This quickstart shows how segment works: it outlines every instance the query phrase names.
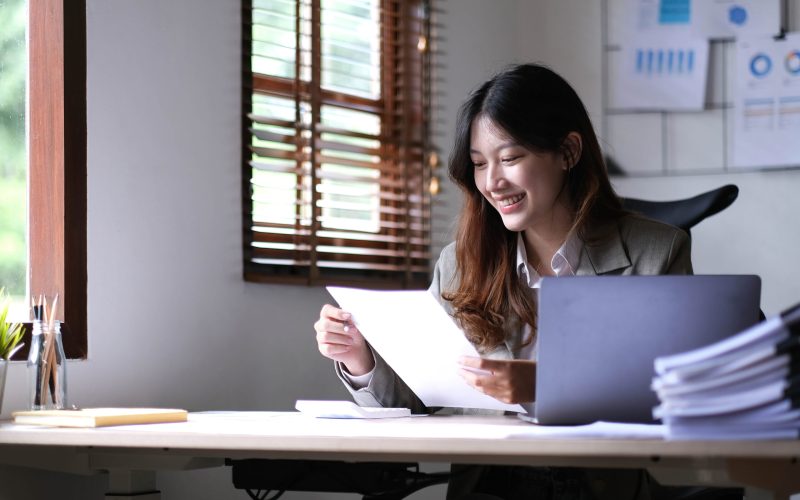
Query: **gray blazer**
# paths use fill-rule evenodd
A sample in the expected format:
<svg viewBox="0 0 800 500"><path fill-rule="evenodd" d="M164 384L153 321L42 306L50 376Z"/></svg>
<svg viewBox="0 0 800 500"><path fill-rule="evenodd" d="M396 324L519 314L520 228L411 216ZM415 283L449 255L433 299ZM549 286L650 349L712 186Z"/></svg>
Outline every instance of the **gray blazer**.
<svg viewBox="0 0 800 500"><path fill-rule="evenodd" d="M634 215L623 216L614 224L596 230L584 245L575 275L635 275L692 274L690 240L685 232L669 225ZM340 364L336 364L337 374L351 394L355 402L362 406L407 407L415 413L431 413L439 408L427 408L379 355L375 353L376 366L369 386L354 390L343 377ZM643 471L602 469L585 471L587 484L597 499L635 498L645 500L650 499L653 489L639 483L650 480ZM429 290L452 315L451 304L441 298L442 292L456 288L458 280L454 242L443 249L437 263ZM524 331L519 321L509 321L505 342L490 352L481 353L484 357L496 359L512 359L518 356ZM448 490L448 499L456 499L471 491L481 474L481 466L462 466L455 464L453 469L459 479L450 483ZM456 409L454 413L473 414L501 414L495 410Z"/></svg>
<svg viewBox="0 0 800 500"><path fill-rule="evenodd" d="M596 242L584 245L575 275L633 275L692 274L690 240L685 232L669 225L637 216L630 215L622 218L612 227L605 227L595 232L603 237L595 241L594 235L588 240ZM401 407L411 408L414 413L428 413L433 409L428 409L376 352L376 366L372 379L367 387L355 390L346 382L341 372L341 367L337 362L336 371L356 403L362 406ZM429 290L448 312L452 314L451 304L441 298L442 292L456 288L458 279L456 267L455 244L451 243L443 249L437 263ZM490 352L481 353L485 357L495 359L513 359L518 355L523 335L523 329L519 322L509 321L510 327L504 344ZM467 409L457 413L482 414L497 414L501 412Z"/></svg>

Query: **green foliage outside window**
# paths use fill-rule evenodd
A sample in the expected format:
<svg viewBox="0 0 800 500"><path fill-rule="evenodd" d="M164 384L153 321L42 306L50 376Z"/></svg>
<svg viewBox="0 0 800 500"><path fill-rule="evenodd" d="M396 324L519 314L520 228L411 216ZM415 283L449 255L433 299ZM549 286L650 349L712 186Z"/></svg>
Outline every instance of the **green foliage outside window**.
<svg viewBox="0 0 800 500"><path fill-rule="evenodd" d="M26 34L26 9L25 0L0 0L0 285L13 297L20 297L25 295L26 256L26 211L27 199L26 176L25 125Z"/></svg>

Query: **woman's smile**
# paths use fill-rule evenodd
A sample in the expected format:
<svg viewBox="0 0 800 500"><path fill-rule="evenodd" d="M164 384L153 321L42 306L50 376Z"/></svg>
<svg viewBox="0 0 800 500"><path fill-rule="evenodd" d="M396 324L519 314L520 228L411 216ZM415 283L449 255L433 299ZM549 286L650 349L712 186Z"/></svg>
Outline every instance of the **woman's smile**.
<svg viewBox="0 0 800 500"><path fill-rule="evenodd" d="M500 212L504 214L509 214L521 207L523 201L526 197L526 193L521 193L516 195L500 198L495 198L496 203L499 208Z"/></svg>

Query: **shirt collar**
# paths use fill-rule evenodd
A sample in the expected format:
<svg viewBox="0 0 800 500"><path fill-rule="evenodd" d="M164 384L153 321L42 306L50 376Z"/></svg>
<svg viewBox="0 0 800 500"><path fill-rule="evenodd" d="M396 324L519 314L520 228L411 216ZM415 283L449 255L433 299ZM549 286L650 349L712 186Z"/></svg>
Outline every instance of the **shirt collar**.
<svg viewBox="0 0 800 500"><path fill-rule="evenodd" d="M580 263L583 242L574 232L570 232L564 243L556 252L551 259L550 266L556 276L573 276ZM525 248L523 233L519 231L517 242L517 259L516 264L518 275L523 283L527 284L530 288L540 288L541 277L533 267L529 265Z"/></svg>

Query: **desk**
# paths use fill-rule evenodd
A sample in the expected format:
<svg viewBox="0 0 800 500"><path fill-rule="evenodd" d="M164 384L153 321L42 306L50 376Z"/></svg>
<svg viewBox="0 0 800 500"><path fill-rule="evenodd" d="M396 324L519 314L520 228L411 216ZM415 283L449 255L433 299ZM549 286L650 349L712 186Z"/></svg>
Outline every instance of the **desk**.
<svg viewBox="0 0 800 500"><path fill-rule="evenodd" d="M192 413L186 423L112 427L93 429L45 428L15 425L9 422L0 423L0 463L81 474L109 472L109 487L116 492L156 490L155 471L223 466L223 458L264 458L404 462L427 462L543 465L554 466L646 468L663 484L745 485L748 489L748 499L788 499L789 493L800 491L800 441L745 442L668 442L657 440L536 438L518 435L531 425L512 417L432 416L378 420L330 420L314 419L295 413L251 412L223 412L219 413ZM156 494L138 499L161 498Z"/></svg>

